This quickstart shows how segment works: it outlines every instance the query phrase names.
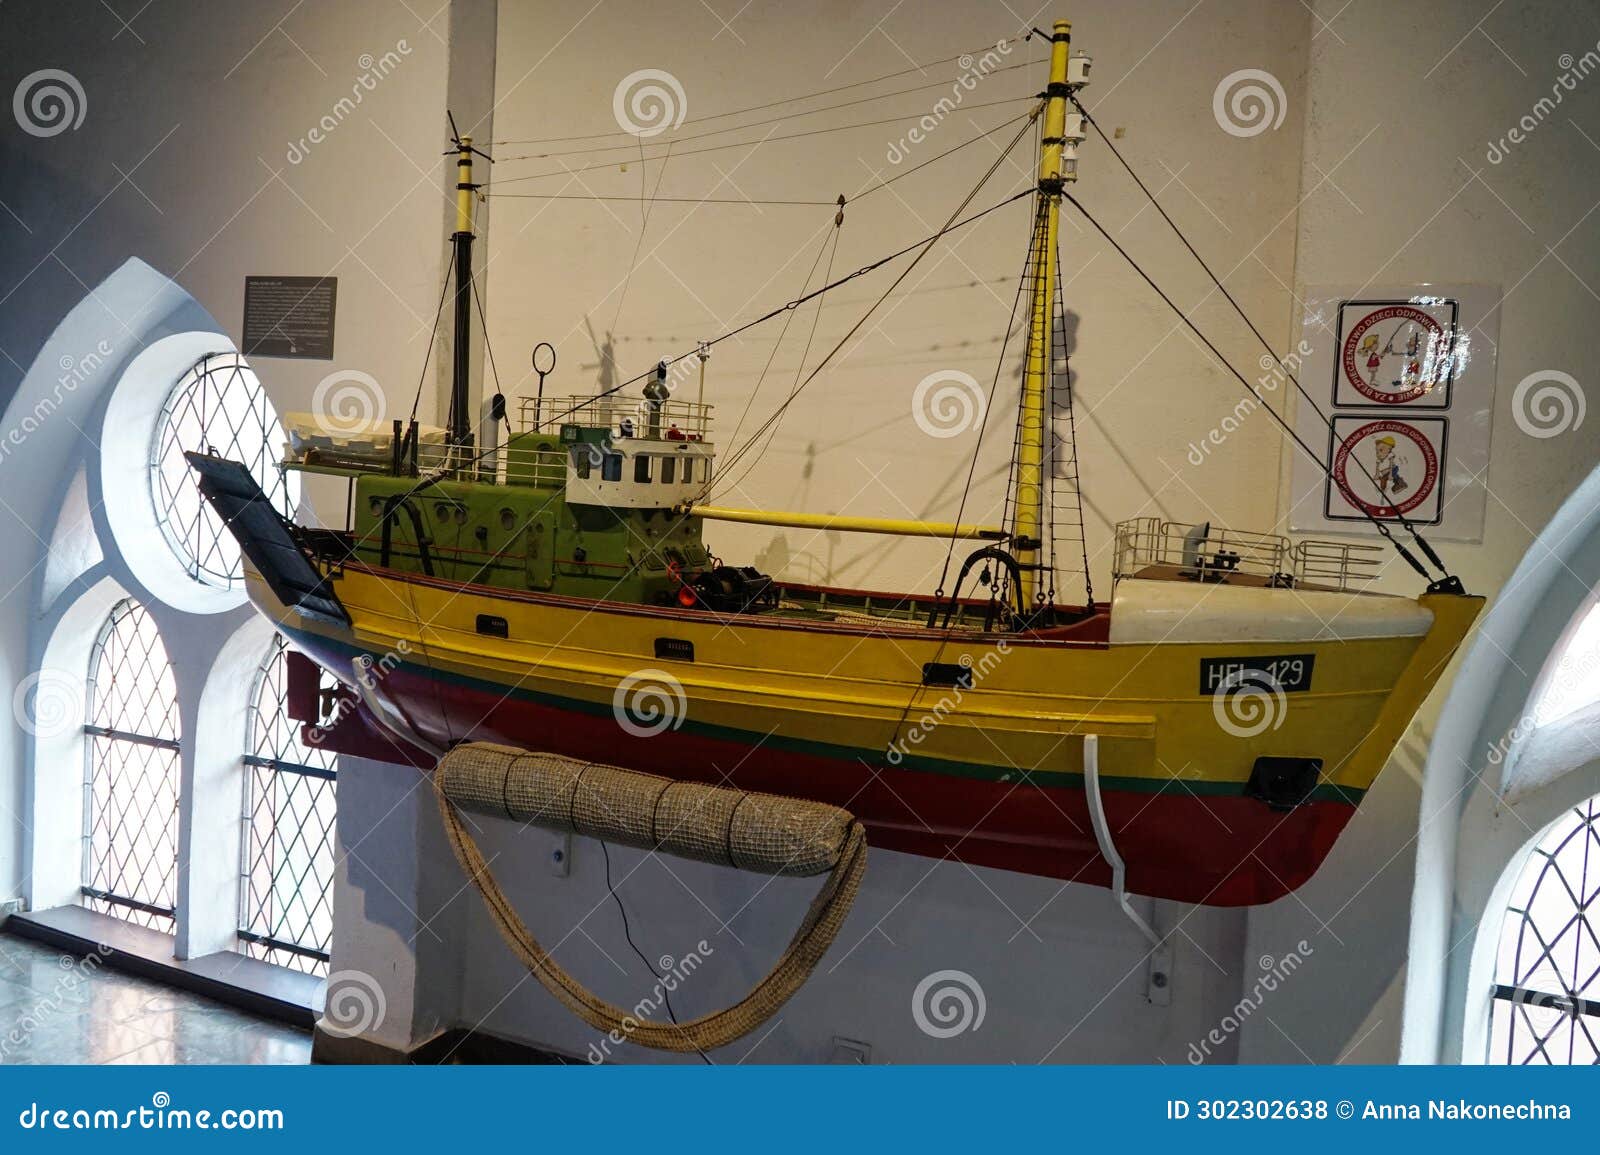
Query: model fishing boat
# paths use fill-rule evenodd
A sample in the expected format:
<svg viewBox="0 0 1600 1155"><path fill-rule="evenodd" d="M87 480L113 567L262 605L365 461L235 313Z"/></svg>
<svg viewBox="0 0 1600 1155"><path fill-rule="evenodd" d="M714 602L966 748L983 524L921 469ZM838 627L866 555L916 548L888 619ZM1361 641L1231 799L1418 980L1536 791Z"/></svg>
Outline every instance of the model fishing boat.
<svg viewBox="0 0 1600 1155"><path fill-rule="evenodd" d="M595 396L526 399L513 415L497 397L483 425L471 419L469 363L474 148L458 138L454 375L448 427L431 433L413 423L355 438L297 429L283 465L350 479L352 518L342 531L299 528L272 508L242 465L191 453L203 490L242 544L250 599L298 648L362 699L362 713L320 737L331 748L393 760L397 750L440 752L469 739L834 804L858 816L875 846L1107 886L1120 859L1132 891L1219 906L1267 902L1301 885L1321 864L1482 606L1447 575L1434 580L1414 551L1444 573L1437 557L1397 510L1376 521L1381 534L1430 585L1414 599L1364 591L1386 557L1380 544L1309 541L1145 518L1116 525L1111 599L1097 601L1089 587L1064 341L1056 222L1076 172L1076 148L1093 122L1078 102L1089 61L1071 55L1065 22L1052 31L1048 86L1024 131L1037 127L1041 154L1023 277L1025 359L1003 523L926 523L724 508L709 500L722 460L703 386L704 346ZM949 587L920 592L839 589L786 581L720 558L712 547L717 520L947 539L954 554ZM910 263L964 222L972 195ZM703 393L689 402L676 386L698 363ZM1081 571L1085 596L1073 605L1056 588Z"/></svg>

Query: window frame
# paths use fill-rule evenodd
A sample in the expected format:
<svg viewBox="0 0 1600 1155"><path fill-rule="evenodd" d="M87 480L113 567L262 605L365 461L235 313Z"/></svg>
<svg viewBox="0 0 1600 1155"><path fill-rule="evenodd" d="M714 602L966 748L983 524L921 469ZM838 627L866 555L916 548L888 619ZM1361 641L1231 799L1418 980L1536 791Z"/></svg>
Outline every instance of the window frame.
<svg viewBox="0 0 1600 1155"><path fill-rule="evenodd" d="M101 624L91 645L85 684L84 760L81 869L79 895L88 909L166 933L176 933L182 764L182 728L175 673L158 624L147 608L131 596L115 601ZM108 817L97 804L104 778L107 798L114 797L121 778L136 774L130 793L145 785L150 773L149 764L136 768L126 760L107 762L109 753L127 745L166 753L163 784L172 797L165 832L151 850L159 853L161 839L171 848L170 861L144 863L134 886L125 886L129 868L137 865L138 833L119 860L116 850L118 836L126 831L132 807L121 808L114 817ZM100 721L101 706L110 691L101 680L109 672L113 685L128 656L109 649L124 622L131 620L136 641L147 622L153 636L140 661L146 667L157 653L167 678L173 690L160 725L171 733L152 734ZM162 868L154 899L120 892L145 887L153 864ZM96 854L95 839L104 818L117 824L107 830L104 859ZM140 831L146 831L158 797L140 818ZM127 699L111 701L111 709L119 714L128 708ZM142 721L149 721L148 702L144 704ZM110 723L123 720L113 714Z"/></svg>
<svg viewBox="0 0 1600 1155"><path fill-rule="evenodd" d="M293 517L298 498L298 483L280 466L279 453L288 437L263 381L241 352L225 349L204 354L172 383L157 414L148 452L148 482L152 509L162 539L186 575L200 586L227 592L243 590L242 555L208 503L201 499L191 470L175 453L213 446L214 423L222 421L228 429L229 442L220 451L241 458L249 456L239 438L247 423L259 434L254 461L243 461L275 508L286 517ZM184 445L179 435L181 422L191 417L200 423L204 446ZM247 390L237 402L240 424L233 428L228 416L227 391L236 387ZM194 520L185 527L180 502L193 506ZM225 574L218 563L218 558L232 558ZM210 539L204 545L197 540L202 533Z"/></svg>
<svg viewBox="0 0 1600 1155"><path fill-rule="evenodd" d="M241 817L239 899L237 934L245 954L314 974L326 975L331 958L332 896L337 860L336 850L337 780L336 756L324 751L306 749L299 740L296 723L288 717L286 705L287 659L291 648L283 635L275 633L256 671L247 701L245 717ZM262 805L269 805L274 831L282 816L278 808L287 805L288 796L301 787L311 791L310 810L318 811L324 789L330 792L330 814L317 845L308 847L309 856L305 869L293 878L293 895L310 921L325 906L329 922L323 945L313 946L296 936L282 936L289 913L288 906L271 913L255 901L256 870L265 857L255 837L257 815ZM334 858L317 902L307 902L301 893L314 874L317 854L326 847ZM272 741L276 732L262 733L264 722L270 727L281 725L288 729L288 745L301 754L316 756L310 761L281 756L288 752ZM284 799L263 800L258 792L264 781L270 781L274 789L287 780ZM268 724L262 697L275 686L277 696L272 721ZM266 893L276 896L282 861L273 863ZM277 954L287 955L292 962L278 962Z"/></svg>
<svg viewBox="0 0 1600 1155"><path fill-rule="evenodd" d="M1600 795L1568 808L1539 835L1513 868L1512 891L1503 908L1494 941L1493 977L1490 985L1485 1060L1495 1065L1572 1064L1581 1036L1593 1058L1584 1065L1600 1064L1600 937L1587 915L1600 895ZM1564 922L1540 923L1551 915L1548 906L1537 915L1533 911L1542 888L1552 876L1560 886L1550 893L1568 899L1560 913L1571 912ZM1575 838L1583 840L1576 891L1560 859ZM1561 975L1557 952L1570 932L1575 935L1571 984ZM1585 933L1595 965L1586 976L1581 971ZM1524 954L1530 932L1537 950L1530 965L1524 968ZM1532 1037L1532 1046L1518 1059L1519 1038L1525 1032ZM1554 1058L1550 1049L1565 1042L1566 1060ZM1557 1013L1544 1030L1535 1020L1553 1011ZM1507 949L1511 949L1511 974L1505 974ZM1551 990L1547 977L1554 977L1561 990Z"/></svg>

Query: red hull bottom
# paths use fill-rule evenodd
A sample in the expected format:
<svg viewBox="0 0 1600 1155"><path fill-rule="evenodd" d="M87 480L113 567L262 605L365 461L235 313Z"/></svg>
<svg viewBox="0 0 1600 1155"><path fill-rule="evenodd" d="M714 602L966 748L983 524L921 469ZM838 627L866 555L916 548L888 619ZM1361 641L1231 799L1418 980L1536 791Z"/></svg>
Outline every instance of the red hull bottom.
<svg viewBox="0 0 1600 1155"><path fill-rule="evenodd" d="M519 699L400 668L385 677L382 688L426 734L438 738L495 742L682 779L804 797L847 808L864 823L872 847L1108 887L1111 872L1098 850L1082 788L1055 788L888 767L671 730L640 738L621 731L609 713L599 716ZM1198 795L1176 780L1158 793L1106 789L1103 796L1107 817L1132 893L1197 904L1235 906L1269 903L1303 885L1326 856L1355 809L1353 802L1313 801L1284 813L1241 795ZM321 745L339 752L386 761L411 761L362 712L328 732Z"/></svg>

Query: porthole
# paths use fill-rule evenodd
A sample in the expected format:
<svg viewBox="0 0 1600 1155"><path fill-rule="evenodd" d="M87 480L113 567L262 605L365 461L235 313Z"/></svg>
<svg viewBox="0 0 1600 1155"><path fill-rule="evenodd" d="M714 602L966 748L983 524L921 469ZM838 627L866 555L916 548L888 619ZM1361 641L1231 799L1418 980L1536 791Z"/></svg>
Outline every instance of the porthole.
<svg viewBox="0 0 1600 1155"><path fill-rule="evenodd" d="M172 387L157 421L150 462L152 494L157 521L166 540L191 578L204 585L228 591L243 586L241 556L236 540L201 495L184 452L209 452L244 464L274 507L292 517L295 493L276 459L286 435L259 379L240 354L229 352L205 355Z"/></svg>

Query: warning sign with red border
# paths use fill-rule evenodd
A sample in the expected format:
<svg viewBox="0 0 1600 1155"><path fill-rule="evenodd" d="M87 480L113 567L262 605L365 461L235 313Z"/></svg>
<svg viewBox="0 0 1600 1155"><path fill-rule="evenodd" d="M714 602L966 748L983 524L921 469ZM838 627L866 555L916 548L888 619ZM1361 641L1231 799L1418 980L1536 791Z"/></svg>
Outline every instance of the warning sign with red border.
<svg viewBox="0 0 1600 1155"><path fill-rule="evenodd" d="M1333 402L1336 407L1368 407L1376 405L1411 408L1448 409L1455 375L1459 302L1449 298L1411 300L1353 300L1340 302L1337 325Z"/></svg>
<svg viewBox="0 0 1600 1155"><path fill-rule="evenodd" d="M1298 440L1290 457L1291 486L1290 529L1295 532L1368 535L1399 521L1429 528L1430 541L1480 541L1483 533L1501 296L1498 286L1452 283L1405 286L1393 284L1306 286L1295 346L1282 371L1263 380L1263 390L1294 373L1293 423Z"/></svg>
<svg viewBox="0 0 1600 1155"><path fill-rule="evenodd" d="M1448 455L1448 423L1441 417L1372 418L1367 416L1335 415L1330 433L1330 472L1325 489L1324 514L1332 520L1366 521L1368 514L1387 520L1402 515L1415 524L1438 524L1442 515L1442 469Z"/></svg>

